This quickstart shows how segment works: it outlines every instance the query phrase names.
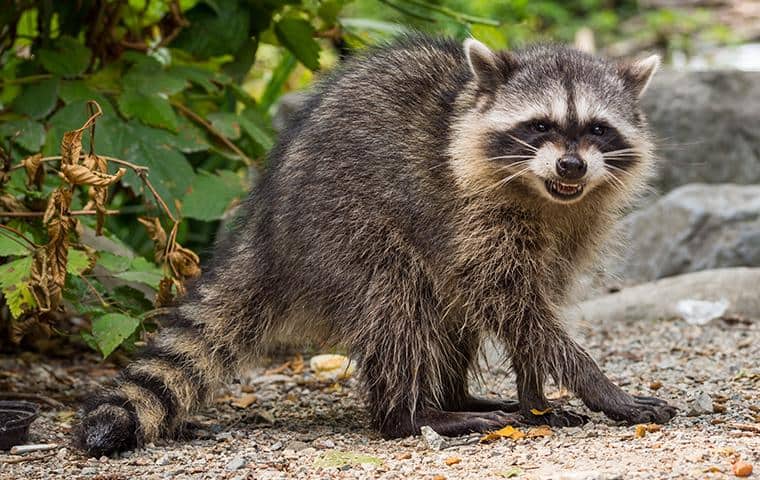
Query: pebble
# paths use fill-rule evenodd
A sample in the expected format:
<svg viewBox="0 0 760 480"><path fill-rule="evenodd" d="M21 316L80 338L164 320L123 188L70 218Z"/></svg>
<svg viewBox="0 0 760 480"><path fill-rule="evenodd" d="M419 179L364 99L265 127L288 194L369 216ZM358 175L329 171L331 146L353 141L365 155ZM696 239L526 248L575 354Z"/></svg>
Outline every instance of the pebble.
<svg viewBox="0 0 760 480"><path fill-rule="evenodd" d="M156 462L157 465L162 466L168 465L170 462L169 456L165 454L166 455L161 456Z"/></svg>
<svg viewBox="0 0 760 480"><path fill-rule="evenodd" d="M93 467L84 467L83 469L82 467L81 474L84 475L93 475L97 473L97 469Z"/></svg>
<svg viewBox="0 0 760 480"><path fill-rule="evenodd" d="M247 463L245 459L241 457L235 457L227 463L225 467L227 471L233 471L238 470L244 467Z"/></svg>
<svg viewBox="0 0 760 480"><path fill-rule="evenodd" d="M694 393L688 404L688 408L687 415L692 416L698 416L712 414L714 409L713 401L710 395L701 390Z"/></svg>
<svg viewBox="0 0 760 480"><path fill-rule="evenodd" d="M280 443L279 441L270 446L269 449L271 451L277 451L281 449L282 449L283 445L281 441Z"/></svg>
<svg viewBox="0 0 760 480"><path fill-rule="evenodd" d="M295 440L288 443L286 449L288 449L292 450L296 452L301 451L307 448L308 448L308 444L302 441L296 440Z"/></svg>

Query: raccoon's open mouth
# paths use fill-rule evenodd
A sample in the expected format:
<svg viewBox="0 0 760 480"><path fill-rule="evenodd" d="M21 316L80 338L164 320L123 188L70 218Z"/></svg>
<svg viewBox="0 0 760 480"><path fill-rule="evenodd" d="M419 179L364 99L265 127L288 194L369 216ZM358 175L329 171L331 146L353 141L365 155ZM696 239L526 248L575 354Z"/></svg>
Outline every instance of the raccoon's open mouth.
<svg viewBox="0 0 760 480"><path fill-rule="evenodd" d="M582 195L584 186L583 184L568 184L555 180L545 180L545 185L548 192L555 198L563 200L571 200L579 197Z"/></svg>

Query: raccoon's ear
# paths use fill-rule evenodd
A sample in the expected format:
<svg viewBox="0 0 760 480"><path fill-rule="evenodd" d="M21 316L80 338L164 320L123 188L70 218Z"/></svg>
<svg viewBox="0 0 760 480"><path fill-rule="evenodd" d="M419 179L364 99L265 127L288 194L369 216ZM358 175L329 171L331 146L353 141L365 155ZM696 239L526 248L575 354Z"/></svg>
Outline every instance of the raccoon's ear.
<svg viewBox="0 0 760 480"><path fill-rule="evenodd" d="M633 90L639 98L641 97L647 88L654 74L660 66L660 59L659 55L652 55L636 61L623 63L620 66L621 75L627 86Z"/></svg>
<svg viewBox="0 0 760 480"><path fill-rule="evenodd" d="M513 66L509 54L502 52L494 52L481 42L472 38L469 38L464 41L463 47L469 67L474 76L481 85L489 89L492 89L507 80L509 69Z"/></svg>

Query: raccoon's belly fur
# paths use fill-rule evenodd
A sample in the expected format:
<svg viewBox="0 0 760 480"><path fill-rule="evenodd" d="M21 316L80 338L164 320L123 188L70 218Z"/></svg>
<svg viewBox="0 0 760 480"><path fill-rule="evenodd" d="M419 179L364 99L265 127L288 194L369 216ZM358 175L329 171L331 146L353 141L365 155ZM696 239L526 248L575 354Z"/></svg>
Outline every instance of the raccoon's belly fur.
<svg viewBox="0 0 760 480"><path fill-rule="evenodd" d="M78 445L95 457L174 434L188 414L209 400L214 391L281 338L313 336L328 342L345 344L359 363L373 426L389 437L415 434L423 424L449 435L494 429L513 422L549 422L556 425L578 425L585 418L558 409L537 420L529 411L548 407L542 388L547 375L577 392L589 407L625 421L665 421L674 413L662 401L627 395L609 382L583 350L566 335L554 311L579 265L587 262L597 242L588 238L603 235L613 215L601 211L582 226L570 227L560 219L546 224L519 204L485 201L462 192L447 163L452 123L467 102L472 79L459 43L445 40L408 39L350 63L319 86L270 154L270 167L245 204L236 230L217 245L213 262L162 323L163 327L138 359L123 370L114 388L89 400L75 434ZM483 336L494 333L506 346L518 377L519 402L489 402L469 396L466 382Z"/></svg>

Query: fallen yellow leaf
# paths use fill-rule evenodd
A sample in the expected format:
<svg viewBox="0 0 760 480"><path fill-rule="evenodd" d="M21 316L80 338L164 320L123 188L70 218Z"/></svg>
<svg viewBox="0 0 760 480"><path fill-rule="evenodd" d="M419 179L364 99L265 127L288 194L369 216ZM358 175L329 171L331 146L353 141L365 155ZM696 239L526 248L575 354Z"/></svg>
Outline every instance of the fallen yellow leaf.
<svg viewBox="0 0 760 480"><path fill-rule="evenodd" d="M249 407L251 405L256 401L256 396L253 394L246 394L230 402L233 406L244 409Z"/></svg>
<svg viewBox="0 0 760 480"><path fill-rule="evenodd" d="M640 424L635 426L635 438L642 438L646 435L647 431L647 426L642 424Z"/></svg>
<svg viewBox="0 0 760 480"><path fill-rule="evenodd" d="M521 432L520 430L516 429L512 426L507 426L501 429L487 434L481 438L480 442L487 442L496 440L502 438L510 438L514 440L517 440L525 437L525 433Z"/></svg>
<svg viewBox="0 0 760 480"><path fill-rule="evenodd" d="M530 411L533 415L540 416L542 416L552 411L551 407L549 407L543 410L533 409L530 410Z"/></svg>
<svg viewBox="0 0 760 480"><path fill-rule="evenodd" d="M549 426L545 425L529 429L526 436L529 438L539 437L543 437L552 436L553 432Z"/></svg>
<svg viewBox="0 0 760 480"><path fill-rule="evenodd" d="M449 466L455 465L461 462L461 458L451 456L453 457L449 457L444 460L444 463Z"/></svg>

